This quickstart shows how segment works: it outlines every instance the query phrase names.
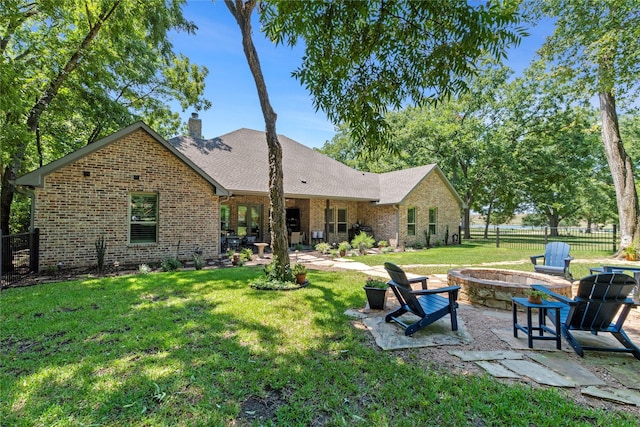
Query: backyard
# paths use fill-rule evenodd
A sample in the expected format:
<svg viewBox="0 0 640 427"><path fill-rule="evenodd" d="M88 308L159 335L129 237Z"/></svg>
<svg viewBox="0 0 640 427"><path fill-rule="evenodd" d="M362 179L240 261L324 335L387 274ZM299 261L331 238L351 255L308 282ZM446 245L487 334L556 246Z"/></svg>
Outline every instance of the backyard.
<svg viewBox="0 0 640 427"><path fill-rule="evenodd" d="M354 326L353 320L344 314L347 309L364 307L363 273L309 270L309 287L293 291L255 291L248 286L248 280L262 274L262 267L240 267L221 269L89 278L3 290L1 294L0 416L4 425L108 425L398 425L638 425L634 414L594 409L578 404L560 389L533 388L526 384L505 384L486 376L457 374L409 352L385 352L372 345L368 331ZM444 273L453 266L501 262L497 268L532 270L523 251L469 244L405 253L357 257L358 261L377 266L387 260L408 266L406 270L425 274ZM574 253L575 257L594 261L574 264L574 277L581 277L610 253Z"/></svg>

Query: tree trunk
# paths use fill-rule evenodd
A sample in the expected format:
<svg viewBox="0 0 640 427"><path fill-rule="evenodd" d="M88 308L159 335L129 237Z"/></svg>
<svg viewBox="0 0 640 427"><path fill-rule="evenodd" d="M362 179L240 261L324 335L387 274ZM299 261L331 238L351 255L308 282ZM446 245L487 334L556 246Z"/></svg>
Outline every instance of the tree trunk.
<svg viewBox="0 0 640 427"><path fill-rule="evenodd" d="M601 92L599 96L602 125L602 138L615 189L619 217L621 242L619 250L619 255L622 249L631 245L638 232L638 198L635 185L632 160L625 151L619 129L614 96L611 92Z"/></svg>
<svg viewBox="0 0 640 427"><path fill-rule="evenodd" d="M24 159L25 153L32 137L36 140L40 116L48 107L70 75L79 65L86 51L98 34L104 23L113 13L120 4L120 0L118 0L107 10L100 15L94 25L90 27L88 33L64 66L51 81L31 109L26 119L26 127L29 132L28 136L15 141L15 152L10 163L3 172L2 181L2 195L0 199L0 220L3 233L9 234L9 221L14 193L14 180L20 172L20 168ZM28 10L27 14L35 14L35 11Z"/></svg>
<svg viewBox="0 0 640 427"><path fill-rule="evenodd" d="M486 217L485 220L484 239L488 239L488 234L489 228L491 221L491 216L493 208L493 200L489 205L487 211Z"/></svg>
<svg viewBox="0 0 640 427"><path fill-rule="evenodd" d="M278 261L274 267L283 275L285 265L289 264L288 244L287 239L285 205L283 183L282 160L282 149L277 136L276 127L277 116L270 103L266 86L256 50L252 40L251 31L251 16L255 7L256 0L249 0L244 3L240 0L235 0L235 4L230 0L225 0L226 5L236 20L241 30L243 48L247 61L255 82L265 122L269 162L269 186L270 208L271 243L274 256L278 256Z"/></svg>
<svg viewBox="0 0 640 427"><path fill-rule="evenodd" d="M464 235L464 239L471 239L470 226L470 216L472 197L467 191L465 199L465 205L463 209L462 227L462 231Z"/></svg>
<svg viewBox="0 0 640 427"><path fill-rule="evenodd" d="M550 236L555 237L559 236L559 228L560 218L558 213L556 210L552 209L551 211L547 213L547 220L549 225L550 231Z"/></svg>

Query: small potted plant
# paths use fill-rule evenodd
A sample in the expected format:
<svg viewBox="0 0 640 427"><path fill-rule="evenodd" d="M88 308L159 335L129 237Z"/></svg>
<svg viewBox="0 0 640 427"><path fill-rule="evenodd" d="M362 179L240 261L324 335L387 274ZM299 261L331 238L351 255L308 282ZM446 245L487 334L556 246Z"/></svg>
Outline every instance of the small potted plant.
<svg viewBox="0 0 640 427"><path fill-rule="evenodd" d="M637 251L636 246L633 244L623 249L623 254L625 255L625 259L629 261L635 261L637 258Z"/></svg>
<svg viewBox="0 0 640 427"><path fill-rule="evenodd" d="M369 306L370 309L383 310L385 305L388 285L385 281L379 280L370 277L366 279L364 289L366 293Z"/></svg>
<svg viewBox="0 0 640 427"><path fill-rule="evenodd" d="M302 284L306 282L307 269L305 265L298 263L293 266L292 271L296 278L296 283L298 284Z"/></svg>
<svg viewBox="0 0 640 427"><path fill-rule="evenodd" d="M348 241L343 241L339 243L338 248L339 253L341 257L344 257L348 251L352 249L352 247Z"/></svg>
<svg viewBox="0 0 640 427"><path fill-rule="evenodd" d="M542 304L542 298L545 294L546 293L536 290L532 289L528 289L530 290L527 290L528 302L529 302L533 304Z"/></svg>

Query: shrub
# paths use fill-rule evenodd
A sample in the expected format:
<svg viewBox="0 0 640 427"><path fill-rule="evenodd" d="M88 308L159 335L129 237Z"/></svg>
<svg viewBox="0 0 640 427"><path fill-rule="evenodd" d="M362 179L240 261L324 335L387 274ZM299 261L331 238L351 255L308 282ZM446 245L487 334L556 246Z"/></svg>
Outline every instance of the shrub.
<svg viewBox="0 0 640 427"><path fill-rule="evenodd" d="M385 254L394 252L394 248L387 246L388 247L383 247L381 250L382 253Z"/></svg>
<svg viewBox="0 0 640 427"><path fill-rule="evenodd" d="M250 282L250 286L255 289L266 290L281 290L298 288L299 286L296 282L294 275L289 265L284 266L284 271L281 275L278 266L280 262L277 256L274 255L271 263L265 265L264 268L265 276L255 279Z"/></svg>
<svg viewBox="0 0 640 427"><path fill-rule="evenodd" d="M138 268L138 273L143 275L147 274L151 272L151 268L146 264L140 264Z"/></svg>
<svg viewBox="0 0 640 427"><path fill-rule="evenodd" d="M388 242L386 240L382 240L380 241L379 241L377 245L378 245L379 248L384 248L388 247Z"/></svg>
<svg viewBox="0 0 640 427"><path fill-rule="evenodd" d="M343 241L338 244L338 249L340 252L344 252L348 251L352 249L352 247L348 241Z"/></svg>
<svg viewBox="0 0 640 427"><path fill-rule="evenodd" d="M202 255L196 254L194 254L193 258L195 270L202 270L204 265L204 261Z"/></svg>
<svg viewBox="0 0 640 427"><path fill-rule="evenodd" d="M364 255L366 252L366 250L371 248L375 242L374 238L368 235L364 232L361 232L354 237L351 242L351 246L354 248L357 248L361 255Z"/></svg>
<svg viewBox="0 0 640 427"><path fill-rule="evenodd" d="M102 272L104 267L104 260L106 252L106 244L104 240L104 237L101 236L100 238L96 239L95 244L97 259L97 267L99 272Z"/></svg>
<svg viewBox="0 0 640 427"><path fill-rule="evenodd" d="M166 272L174 271L179 270L183 267L181 263L178 259L169 257L162 261L161 266L162 270Z"/></svg>
<svg viewBox="0 0 640 427"><path fill-rule="evenodd" d="M331 249L331 245L330 244L325 242L322 242L315 245L315 250L322 253L323 254L328 254Z"/></svg>
<svg viewBox="0 0 640 427"><path fill-rule="evenodd" d="M249 248L245 248L241 250L240 255L240 261L243 262L249 261L252 259L253 255L253 251Z"/></svg>

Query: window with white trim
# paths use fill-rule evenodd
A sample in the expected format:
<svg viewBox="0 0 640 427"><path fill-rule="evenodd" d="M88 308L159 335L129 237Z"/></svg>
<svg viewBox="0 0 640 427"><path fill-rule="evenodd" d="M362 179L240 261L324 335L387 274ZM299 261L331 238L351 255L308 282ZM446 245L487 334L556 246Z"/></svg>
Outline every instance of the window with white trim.
<svg viewBox="0 0 640 427"><path fill-rule="evenodd" d="M331 233L330 234L335 232L335 212L334 208L329 208L325 210L325 221L328 227L328 233Z"/></svg>
<svg viewBox="0 0 640 427"><path fill-rule="evenodd" d="M409 207L407 211L407 235L411 236L415 236L416 234L416 208L414 207Z"/></svg>
<svg viewBox="0 0 640 427"><path fill-rule="evenodd" d="M437 208L430 208L429 211L429 233L432 235L436 235L437 227Z"/></svg>
<svg viewBox="0 0 640 427"><path fill-rule="evenodd" d="M139 243L157 243L158 229L158 194L152 193L130 193L129 223L130 224L129 239L130 243L138 244Z"/></svg>
<svg viewBox="0 0 640 427"><path fill-rule="evenodd" d="M345 208L338 208L337 213L337 219L336 224L337 232L340 233L347 233L348 216L347 209Z"/></svg>

